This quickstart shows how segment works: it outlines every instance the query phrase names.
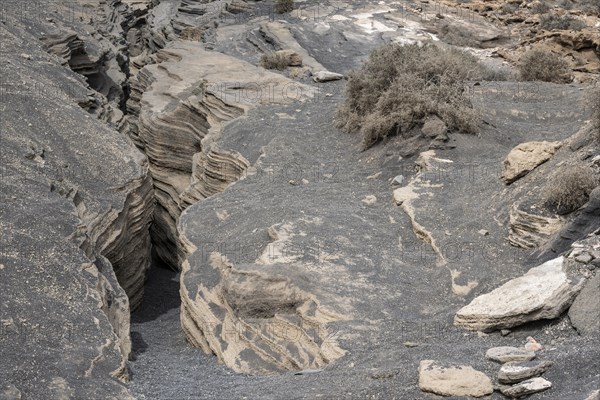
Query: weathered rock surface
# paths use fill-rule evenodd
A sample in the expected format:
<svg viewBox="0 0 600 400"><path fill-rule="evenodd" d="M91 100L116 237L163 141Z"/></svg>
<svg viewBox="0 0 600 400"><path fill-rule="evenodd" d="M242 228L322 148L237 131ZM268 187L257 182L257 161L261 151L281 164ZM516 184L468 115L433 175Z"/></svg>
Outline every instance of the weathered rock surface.
<svg viewBox="0 0 600 400"><path fill-rule="evenodd" d="M600 228L600 193L600 187L596 187L590 194L588 202L578 210L569 222L561 229L543 246L538 251L533 254L532 258L539 260L544 260L552 258L568 250L573 242L582 240Z"/></svg>
<svg viewBox="0 0 600 400"><path fill-rule="evenodd" d="M517 326L530 321L555 318L559 316L565 309L569 307L583 286L586 279L575 271L570 271L569 264L565 262L564 257L558 257L530 270L523 276L513 279L489 293L477 297L468 305L459 310L454 319L455 325L474 330L489 331Z"/></svg>
<svg viewBox="0 0 600 400"><path fill-rule="evenodd" d="M510 387L502 387L501 392L505 395L512 398L517 398L525 396L534 393L540 392L548 389L552 387L552 383L545 379L540 377L536 377L519 383Z"/></svg>
<svg viewBox="0 0 600 400"><path fill-rule="evenodd" d="M503 365L498 373L498 381L501 383L516 383L542 374L552 367L553 362L549 361L528 361L524 362L520 361L515 361L511 362L508 362Z"/></svg>
<svg viewBox="0 0 600 400"><path fill-rule="evenodd" d="M430 360L424 360L420 362L419 371L419 388L424 391L434 393L443 396L459 396L482 397L493 393L493 386L489 377L483 373L474 369L470 366L458 365L449 365Z"/></svg>
<svg viewBox="0 0 600 400"><path fill-rule="evenodd" d="M503 363L519 361L527 361L531 360L535 358L535 352L526 350L527 349L507 346L500 347L495 347L488 350L485 355L486 359Z"/></svg>
<svg viewBox="0 0 600 400"><path fill-rule="evenodd" d="M37 40L39 32L52 32L54 28L46 18L25 20L18 3L7 2L2 4L3 21L0 37L3 44L2 69L3 78L0 105L2 112L1 192L0 303L0 357L3 361L0 373L4 394L25 398L87 398L128 399L132 397L122 383L128 379L127 364L131 347L129 336L129 311L141 301L146 270L150 261L150 242L148 233L153 205L152 181L148 173L148 161L128 139L78 105L92 90L80 75L63 66L64 60L46 52ZM69 27L79 37L85 36L83 27L61 12L52 15L54 23ZM47 3L39 3L39 15L51 15ZM65 38L75 52L79 45L71 35Z"/></svg>
<svg viewBox="0 0 600 400"><path fill-rule="evenodd" d="M524 176L543 163L549 160L561 146L561 142L545 142L528 142L520 144L510 151L503 163L504 168L502 178L507 184L509 184Z"/></svg>
<svg viewBox="0 0 600 400"><path fill-rule="evenodd" d="M207 51L189 42L175 42L155 55L157 63L145 66L132 82L132 95L128 102L130 134L135 144L148 155L151 173L154 179L157 203L152 231L157 253L172 268L179 269L185 255L185 250L179 240L176 228L182 210L194 202L224 188L230 183L238 179L248 165L242 157L226 150L209 150L208 145L218 137L222 124L241 115L248 110L261 104L282 103L308 98L311 94L307 87L296 83L278 74L266 71L253 65L227 55ZM233 176L223 175L215 169L229 171Z"/></svg>
<svg viewBox="0 0 600 400"><path fill-rule="evenodd" d="M596 273L594 277L590 278L569 309L569 318L572 324L580 334L597 338L600 331L600 273Z"/></svg>
<svg viewBox="0 0 600 400"><path fill-rule="evenodd" d="M535 248L545 243L554 234L561 229L565 222L559 217L552 217L536 214L532 212L528 212L521 209L519 203L513 205L510 210L509 223L510 223L508 240L512 245L524 248Z"/></svg>

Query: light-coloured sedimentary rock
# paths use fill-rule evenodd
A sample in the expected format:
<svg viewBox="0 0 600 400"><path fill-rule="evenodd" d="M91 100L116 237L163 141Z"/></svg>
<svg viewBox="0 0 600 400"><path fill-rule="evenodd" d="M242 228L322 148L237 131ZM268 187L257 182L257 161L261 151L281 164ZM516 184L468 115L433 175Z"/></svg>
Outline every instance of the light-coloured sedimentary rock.
<svg viewBox="0 0 600 400"><path fill-rule="evenodd" d="M560 218L550 217L535 214L531 212L527 212L519 208L519 203L512 205L509 216L509 233L508 240L512 245L524 248L533 248L542 245L545 241L549 239L551 235L561 229L564 224L564 220Z"/></svg>
<svg viewBox="0 0 600 400"><path fill-rule="evenodd" d="M531 360L536 357L535 352L529 351L523 348L519 348L508 346L503 346L499 347L495 347L488 350L485 355L486 359L503 363L511 362L516 361L527 361Z"/></svg>
<svg viewBox="0 0 600 400"><path fill-rule="evenodd" d="M238 59L220 53L208 51L188 42L176 42L155 54L157 63L145 66L132 82L131 98L128 102L130 135L135 144L145 152L148 157L156 191L157 204L152 232L157 253L168 265L175 269L179 268L185 256L176 228L181 211L194 202L222 190L240 177L249 165L239 154L222 149L211 148L210 144L219 136L221 124L240 116L248 110L262 104L286 104L297 101L302 101L312 96L312 89Z"/></svg>
<svg viewBox="0 0 600 400"><path fill-rule="evenodd" d="M520 144L511 150L504 161L504 168L502 178L508 185L524 176L543 163L549 160L561 146L561 142L550 142L544 141L542 142L528 142Z"/></svg>
<svg viewBox="0 0 600 400"><path fill-rule="evenodd" d="M532 361L522 362L517 361L505 363L498 373L498 381L501 383L516 383L542 374L552 367L553 362L549 361Z"/></svg>
<svg viewBox="0 0 600 400"><path fill-rule="evenodd" d="M223 363L237 372L268 375L287 370L297 371L321 368L345 354L344 350L340 348L326 325L347 318L323 305L315 295L295 284L293 279L280 272L285 264L296 270L305 269L298 255L285 251L290 239L297 235L292 224L284 224L271 227L268 232L273 242L265 248L252 265L237 264L211 246L195 250L191 248L193 266L187 261L183 263L181 293L182 297L181 320L182 328L188 341L208 353L213 353ZM202 270L203 279L199 281L193 277Z"/></svg>
<svg viewBox="0 0 600 400"><path fill-rule="evenodd" d="M336 73L328 71L319 71L313 74L313 80L320 83L325 82L340 80L344 78L345 77L341 74Z"/></svg>
<svg viewBox="0 0 600 400"><path fill-rule="evenodd" d="M545 379L540 377L536 377L519 383L515 385L508 387L501 387L501 392L505 395L512 398L517 398L546 390L552 387L552 383Z"/></svg>
<svg viewBox="0 0 600 400"><path fill-rule="evenodd" d="M564 257L558 257L528 271L525 275L511 280L489 293L477 297L468 305L459 310L455 316L454 324L472 330L489 331L517 326L527 322L543 319L550 319L558 317L572 302L581 289L586 278L569 270L569 263L566 263Z"/></svg>
<svg viewBox="0 0 600 400"><path fill-rule="evenodd" d="M493 386L489 377L483 373L474 369L470 366L458 365L449 365L431 360L421 360L419 368L419 387L422 391L431 392L443 396L461 396L482 397L493 393Z"/></svg>

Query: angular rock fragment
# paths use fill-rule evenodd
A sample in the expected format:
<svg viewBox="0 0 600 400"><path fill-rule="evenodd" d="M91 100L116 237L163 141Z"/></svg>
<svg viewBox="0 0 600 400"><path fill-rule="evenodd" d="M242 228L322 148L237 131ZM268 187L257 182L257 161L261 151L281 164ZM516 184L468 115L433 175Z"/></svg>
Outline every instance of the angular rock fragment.
<svg viewBox="0 0 600 400"><path fill-rule="evenodd" d="M527 361L532 360L536 356L534 352L519 348L507 346L503 346L501 347L495 347L488 350L485 355L486 359L503 363L519 361Z"/></svg>
<svg viewBox="0 0 600 400"><path fill-rule="evenodd" d="M573 301L583 286L585 278L576 272L572 272L562 256L529 270L525 275L511 280L489 293L477 297L469 304L457 312L454 319L455 325L471 330L478 330L486 332L517 326L527 322L558 317Z"/></svg>
<svg viewBox="0 0 600 400"><path fill-rule="evenodd" d="M541 377L536 377L538 378L533 378L512 386L510 387L503 387L500 389L503 394L509 397L516 398L543 391L548 389L552 386L551 382Z"/></svg>
<svg viewBox="0 0 600 400"><path fill-rule="evenodd" d="M554 363L550 361L527 361L523 362L517 361L512 361L504 364L501 368L498 374L498 381L501 383L516 383L542 374L548 370Z"/></svg>
<svg viewBox="0 0 600 400"><path fill-rule="evenodd" d="M431 360L421 360L419 370L419 387L422 391L429 392L444 396L461 396L482 397L493 393L493 386L489 377L483 373L474 369L470 366L456 365L447 365Z"/></svg>

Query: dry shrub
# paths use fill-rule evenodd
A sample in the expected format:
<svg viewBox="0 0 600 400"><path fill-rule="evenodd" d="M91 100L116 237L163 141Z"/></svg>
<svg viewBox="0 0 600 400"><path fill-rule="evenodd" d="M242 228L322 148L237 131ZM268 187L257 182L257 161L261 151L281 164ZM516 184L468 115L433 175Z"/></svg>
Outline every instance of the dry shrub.
<svg viewBox="0 0 600 400"><path fill-rule="evenodd" d="M261 59L261 66L266 69L271 69L284 70L288 66L289 62L289 58L281 53L273 52L268 54L264 54Z"/></svg>
<svg viewBox="0 0 600 400"><path fill-rule="evenodd" d="M579 2L583 11L596 14L600 13L600 1L598 0L582 0Z"/></svg>
<svg viewBox="0 0 600 400"><path fill-rule="evenodd" d="M553 179L546 185L545 192L545 203L548 208L560 214L567 214L576 210L586 203L592 190L598 185L598 178L592 168L588 167L576 166L567 168L555 175Z"/></svg>
<svg viewBox="0 0 600 400"><path fill-rule="evenodd" d="M275 3L275 10L276 12L281 14L293 11L294 9L294 4L293 0L276 0Z"/></svg>
<svg viewBox="0 0 600 400"><path fill-rule="evenodd" d="M441 118L451 129L468 133L477 133L480 121L479 115L473 108L465 87L466 80L481 78L481 67L475 57L459 50L444 50L432 44L420 46L416 44L410 45L389 44L373 51L363 66L358 70L351 73L347 85L345 103L338 109L336 117L336 126L348 132L359 132L362 136L365 149L391 134L407 134L412 128L421 123L426 116L433 114Z"/></svg>
<svg viewBox="0 0 600 400"><path fill-rule="evenodd" d="M438 36L444 42L455 46L470 47L479 47L480 42L474 38L472 33L467 30L463 27L456 25L451 25L443 21L442 20Z"/></svg>
<svg viewBox="0 0 600 400"><path fill-rule="evenodd" d="M531 11L536 14L542 14L546 13L550 10L550 6L543 0L539 0L541 1L535 2L533 3L531 7Z"/></svg>
<svg viewBox="0 0 600 400"><path fill-rule="evenodd" d="M578 31L582 29L586 26L585 22L578 19L569 15L560 16L555 14L548 14L541 17L539 23L540 27L546 30L573 30Z"/></svg>
<svg viewBox="0 0 600 400"><path fill-rule="evenodd" d="M560 56L548 50L540 49L533 49L526 52L519 61L519 69L522 79L528 81L541 81L561 83L570 81L570 68L569 63Z"/></svg>

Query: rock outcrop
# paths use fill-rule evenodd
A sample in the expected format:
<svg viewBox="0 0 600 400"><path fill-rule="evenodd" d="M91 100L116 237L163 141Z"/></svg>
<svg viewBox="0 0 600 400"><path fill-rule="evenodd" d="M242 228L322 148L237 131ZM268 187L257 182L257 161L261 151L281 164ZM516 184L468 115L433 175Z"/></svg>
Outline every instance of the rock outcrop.
<svg viewBox="0 0 600 400"><path fill-rule="evenodd" d="M131 83L132 91L128 106L129 133L133 141L148 157L156 191L157 204L152 229L152 235L158 256L174 269L179 269L185 257L185 250L179 240L176 228L181 212L193 202L222 190L230 183L239 178L249 164L242 157L226 150L218 150L208 145L218 137L222 124L240 116L248 110L261 104L287 103L307 98L311 95L308 88L277 74L265 71L253 65L226 55L201 49L192 43L178 41L155 53L156 63L145 66Z"/></svg>
<svg viewBox="0 0 600 400"><path fill-rule="evenodd" d="M535 248L542 245L552 237L555 233L561 229L565 222L559 217L541 215L530 210L529 212L522 209L521 203L516 203L511 207L509 217L509 232L508 239L511 244L523 248Z"/></svg>
<svg viewBox="0 0 600 400"><path fill-rule="evenodd" d="M80 75L65 67L82 48L78 39L85 35L78 21L63 19L66 15L43 9L48 3L40 3L39 15L46 12L53 17L22 21L18 3L2 3L3 21L0 39L3 43L3 79L0 106L2 110L1 197L0 297L2 301L0 347L2 391L18 398L133 398L121 383L128 380L128 362L131 345L129 334L129 312L141 302L146 270L149 266L151 245L148 232L153 210L153 189L147 160L126 137L80 107L81 100L91 92L108 104L107 96L93 91ZM54 23L73 31L46 47L39 44L38 32L55 32ZM101 68L94 60L89 68ZM92 75L87 75L89 85L93 86ZM96 45L86 41L86 50Z"/></svg>
<svg viewBox="0 0 600 400"><path fill-rule="evenodd" d="M517 326L527 322L543 319L550 319L558 317L563 311L569 307L583 286L585 279L566 262L564 257L559 257L532 269L522 276L509 281L491 292L477 297L468 305L459 310L454 319L455 325L474 330L489 331Z"/></svg>

